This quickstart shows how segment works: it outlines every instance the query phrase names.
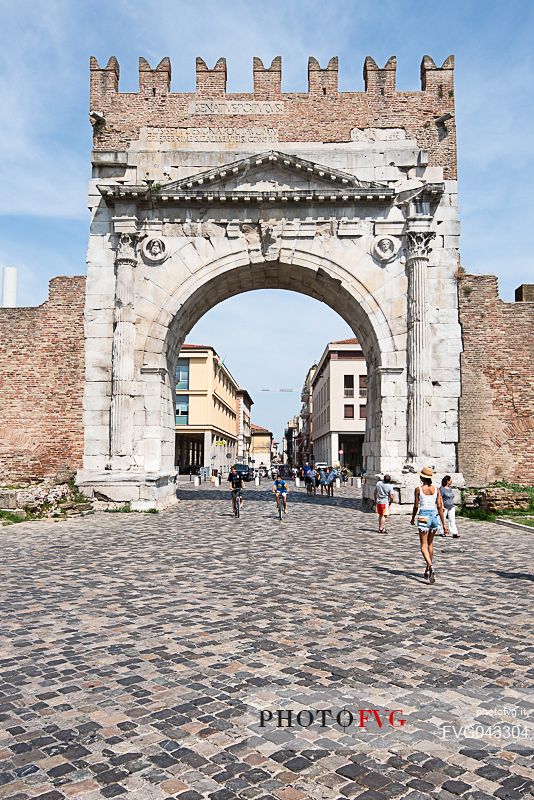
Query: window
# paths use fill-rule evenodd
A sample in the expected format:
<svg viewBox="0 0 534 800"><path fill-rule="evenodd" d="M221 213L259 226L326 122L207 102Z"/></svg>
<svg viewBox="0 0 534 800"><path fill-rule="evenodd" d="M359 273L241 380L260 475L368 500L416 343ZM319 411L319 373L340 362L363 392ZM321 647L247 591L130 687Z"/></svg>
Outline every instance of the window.
<svg viewBox="0 0 534 800"><path fill-rule="evenodd" d="M367 397L367 375L360 375L359 378L359 396L362 397Z"/></svg>
<svg viewBox="0 0 534 800"><path fill-rule="evenodd" d="M367 414L366 413L367 406L365 405L360 405L359 410L359 415L360 419L366 419Z"/></svg>
<svg viewBox="0 0 534 800"><path fill-rule="evenodd" d="M350 398L354 397L354 375L344 375L344 398Z"/></svg>
<svg viewBox="0 0 534 800"><path fill-rule="evenodd" d="M347 419L354 419L354 405L350 404L345 404L344 407L344 418Z"/></svg>
<svg viewBox="0 0 534 800"><path fill-rule="evenodd" d="M176 384L176 390L189 390L189 359L178 359L175 372Z"/></svg>
<svg viewBox="0 0 534 800"><path fill-rule="evenodd" d="M189 400L189 396L184 396L182 397L177 397L176 404L176 425L188 425Z"/></svg>

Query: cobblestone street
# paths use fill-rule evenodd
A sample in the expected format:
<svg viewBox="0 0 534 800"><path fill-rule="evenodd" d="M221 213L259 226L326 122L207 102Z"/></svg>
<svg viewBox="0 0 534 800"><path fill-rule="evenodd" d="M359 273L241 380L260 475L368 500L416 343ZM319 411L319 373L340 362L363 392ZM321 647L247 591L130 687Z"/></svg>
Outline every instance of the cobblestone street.
<svg viewBox="0 0 534 800"><path fill-rule="evenodd" d="M288 516L279 523L268 483L246 489L243 515L238 521L232 517L228 490L180 483L178 506L160 514L102 513L65 522L24 523L1 529L0 796L3 800L131 797L140 800L197 800L335 798L520 798L531 791L532 725L531 627L532 569L529 533L460 519L460 540L435 539L436 585L426 585L417 537L406 516L391 516L388 536L377 535L375 515L362 512L358 492L347 487L334 498L307 498L303 490L291 490ZM298 710L320 708L334 712L324 725L305 714L295 719ZM403 728L390 725L384 711L402 710ZM358 709L369 710L367 727L357 727ZM336 721L334 710L344 709L343 725Z"/></svg>

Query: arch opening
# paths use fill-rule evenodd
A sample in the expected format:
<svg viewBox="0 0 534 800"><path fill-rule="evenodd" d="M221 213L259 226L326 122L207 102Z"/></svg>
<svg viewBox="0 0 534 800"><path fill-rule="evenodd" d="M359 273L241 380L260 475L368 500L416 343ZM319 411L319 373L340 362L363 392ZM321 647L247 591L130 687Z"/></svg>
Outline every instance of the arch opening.
<svg viewBox="0 0 534 800"><path fill-rule="evenodd" d="M367 410L365 438L362 456L364 470L375 471L380 468L382 454L382 407L388 392L383 380L383 370L389 366L398 367L391 331L376 299L362 285L355 291L354 275L350 284L344 280L343 271L326 263L297 266L279 260L256 264L245 263L217 265L205 269L202 281L197 278L195 289L182 283L169 297L156 323L167 331L158 354L148 338L143 363L153 363L156 357L169 379L162 385L162 419L163 431L162 454L166 469L175 469L170 460L175 434L175 407L176 399L173 378L180 351L189 332L208 311L225 300L240 294L266 288L293 291L313 298L327 305L347 323L360 343L367 366Z"/></svg>

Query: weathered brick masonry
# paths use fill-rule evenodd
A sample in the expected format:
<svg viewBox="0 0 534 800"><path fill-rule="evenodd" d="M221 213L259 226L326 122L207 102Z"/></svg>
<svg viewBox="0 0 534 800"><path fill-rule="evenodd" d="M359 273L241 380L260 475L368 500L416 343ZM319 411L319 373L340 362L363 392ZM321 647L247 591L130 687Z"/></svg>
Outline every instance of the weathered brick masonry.
<svg viewBox="0 0 534 800"><path fill-rule="evenodd" d="M13 482L32 476L41 477L52 476L65 467L76 470L81 465L83 449L82 401L84 374L84 347L83 314L85 291L85 277L57 277L50 282L49 299L39 307L0 309L0 482Z"/></svg>
<svg viewBox="0 0 534 800"><path fill-rule="evenodd" d="M399 92L395 89L396 59L392 56L382 69L369 57L365 58L364 71L365 92L338 92L338 59L333 57L325 69L313 58L308 59L308 93L282 93L281 88L281 59L276 57L269 68L265 68L258 57L253 62L254 93L226 93L227 74L226 61L222 57L211 70L200 57L196 64L196 93L170 92L171 66L167 57L154 69L141 57L139 67L139 93L119 93L119 65L115 57L110 58L105 68L101 68L95 58L91 58L91 109L104 115L106 125L95 127L94 151L127 150L132 141L140 139L140 129L144 127L183 129L203 127L218 129L225 127L269 128L276 130L278 142L346 142L351 140L351 130L355 128L405 128L407 138L415 138L421 149L428 151L430 166L443 166L445 179L456 178L456 139L454 115L454 59L451 55L439 69L428 55L421 62L421 91ZM273 101L274 113L267 114L227 114L191 113L191 102L204 100L223 101Z"/></svg>
<svg viewBox="0 0 534 800"><path fill-rule="evenodd" d="M460 402L459 455L460 466L468 484L478 485L504 479L513 482L534 484L534 286L524 286L515 295L520 302L510 303L499 300L497 278L490 275L463 275L459 285L459 304L464 350L461 359L462 392ZM524 296L531 301L521 301Z"/></svg>

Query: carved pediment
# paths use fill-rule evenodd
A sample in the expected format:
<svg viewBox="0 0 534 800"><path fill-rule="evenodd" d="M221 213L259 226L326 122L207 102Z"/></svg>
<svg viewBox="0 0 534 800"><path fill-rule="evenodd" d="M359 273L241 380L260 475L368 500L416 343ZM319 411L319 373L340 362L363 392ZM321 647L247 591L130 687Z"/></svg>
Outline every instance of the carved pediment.
<svg viewBox="0 0 534 800"><path fill-rule="evenodd" d="M339 191L346 189L357 189L382 190L387 189L387 185L374 182L360 180L354 175L292 155L286 154L279 151L273 150L258 154L209 170L200 172L186 178L158 187L158 193L162 194L213 189L217 191L231 192L236 191L251 191L255 192L320 190Z"/></svg>
<svg viewBox="0 0 534 800"><path fill-rule="evenodd" d="M165 184L158 184L151 181L141 185L124 184L98 185L98 189L107 202L112 203L119 199L128 199L138 202L160 203L173 202L187 205L192 201L203 204L252 203L289 203L308 202L348 206L364 202L393 202L399 190L382 183L363 180L350 173L304 159L299 156L273 150L257 154ZM426 199L432 199L442 193L444 184L427 184L416 192Z"/></svg>

